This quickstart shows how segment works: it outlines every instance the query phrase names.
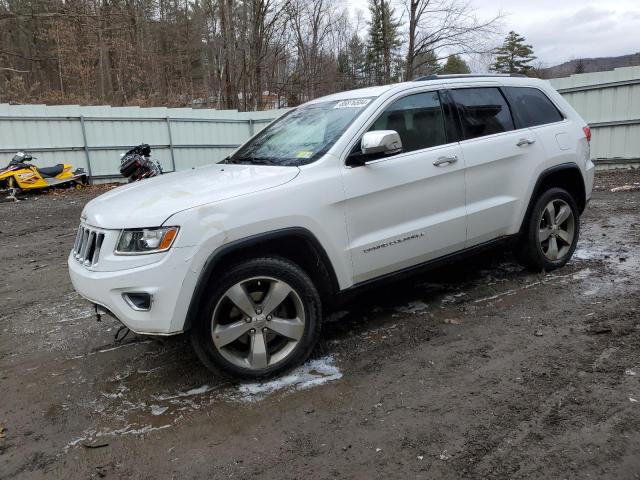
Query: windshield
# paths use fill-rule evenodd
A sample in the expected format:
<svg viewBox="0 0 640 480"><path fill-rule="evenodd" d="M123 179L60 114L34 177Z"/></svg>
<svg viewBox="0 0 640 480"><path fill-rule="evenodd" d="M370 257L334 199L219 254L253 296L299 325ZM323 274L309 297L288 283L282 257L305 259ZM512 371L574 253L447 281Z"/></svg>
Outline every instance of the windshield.
<svg viewBox="0 0 640 480"><path fill-rule="evenodd" d="M354 99L325 102L304 106L291 111L267 127L229 158L225 159L225 163L240 163L287 166L298 166L311 163L328 151L346 129L370 102L372 98L360 98Z"/></svg>

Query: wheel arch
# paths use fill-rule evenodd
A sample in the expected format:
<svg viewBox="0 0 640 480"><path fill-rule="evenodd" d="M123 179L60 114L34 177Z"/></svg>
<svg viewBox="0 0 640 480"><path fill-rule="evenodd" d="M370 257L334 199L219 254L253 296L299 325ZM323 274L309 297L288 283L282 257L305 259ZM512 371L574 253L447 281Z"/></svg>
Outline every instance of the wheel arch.
<svg viewBox="0 0 640 480"><path fill-rule="evenodd" d="M312 232L302 227L291 227L255 235L231 242L214 251L206 261L199 276L188 308L183 330L187 331L192 327L199 314L203 296L207 286L214 276L216 272L242 260L268 255L284 257L292 261L302 268L310 277L318 290L323 305L330 305L335 295L340 289L336 274L327 252Z"/></svg>
<svg viewBox="0 0 640 480"><path fill-rule="evenodd" d="M542 193L551 188L556 187L562 188L566 190L571 194L575 201L581 215L586 207L586 191L584 179L581 171L577 164L570 162L551 167L543 171L539 176L532 191L525 214L522 220L519 232L522 233L528 219L535 204L536 200Z"/></svg>

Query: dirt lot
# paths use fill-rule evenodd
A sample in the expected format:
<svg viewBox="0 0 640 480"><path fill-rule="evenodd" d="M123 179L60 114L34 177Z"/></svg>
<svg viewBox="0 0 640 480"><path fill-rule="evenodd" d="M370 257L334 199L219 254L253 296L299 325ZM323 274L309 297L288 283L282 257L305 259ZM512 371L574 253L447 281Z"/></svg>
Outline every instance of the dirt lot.
<svg viewBox="0 0 640 480"><path fill-rule="evenodd" d="M498 252L359 296L346 311L331 316L311 361L285 378L260 385L234 385L214 377L199 364L184 337L161 341L130 335L120 344L113 341L118 324L109 318L97 323L88 305L72 291L65 265L83 204L98 193L94 190L41 196L16 204L0 204L0 478L9 478L315 478L640 478L640 210L640 191L609 191L614 187L640 182L640 171L598 174L596 192L585 217L582 237L574 259L562 270L542 275L524 272L507 253Z"/></svg>

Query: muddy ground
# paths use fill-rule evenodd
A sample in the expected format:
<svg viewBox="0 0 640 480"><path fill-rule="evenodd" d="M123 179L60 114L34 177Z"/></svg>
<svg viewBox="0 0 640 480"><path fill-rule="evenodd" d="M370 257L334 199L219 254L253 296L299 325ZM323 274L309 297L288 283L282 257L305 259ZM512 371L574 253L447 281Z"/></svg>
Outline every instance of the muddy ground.
<svg viewBox="0 0 640 480"><path fill-rule="evenodd" d="M600 173L576 255L567 267L551 273L532 274L522 270L508 253L497 252L364 294L328 321L311 361L285 378L259 385L234 385L213 376L200 365L183 336L160 341L131 334L121 343L113 342L118 325L113 319L96 322L88 305L72 291L65 265L83 204L98 193L97 189L39 196L17 204L0 203L0 478L283 478L522 478L615 479L640 478L640 213L640 191L609 191L615 187L640 182L640 172Z"/></svg>

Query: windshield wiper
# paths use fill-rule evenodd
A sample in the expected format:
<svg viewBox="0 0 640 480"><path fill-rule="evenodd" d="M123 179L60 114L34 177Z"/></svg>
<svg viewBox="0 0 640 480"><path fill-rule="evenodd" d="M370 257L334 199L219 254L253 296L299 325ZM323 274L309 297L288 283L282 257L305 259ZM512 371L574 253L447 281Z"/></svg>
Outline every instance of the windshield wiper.
<svg viewBox="0 0 640 480"><path fill-rule="evenodd" d="M266 165L275 166L279 166L280 164L266 157L245 157L241 158L235 158L237 159L229 158L227 159L227 163L242 164Z"/></svg>

